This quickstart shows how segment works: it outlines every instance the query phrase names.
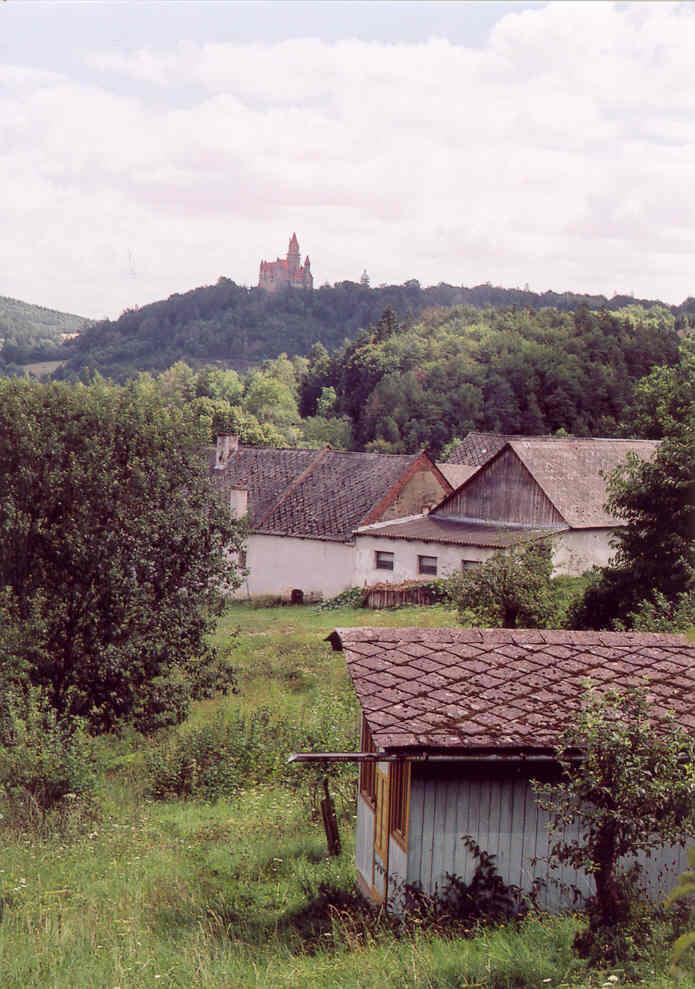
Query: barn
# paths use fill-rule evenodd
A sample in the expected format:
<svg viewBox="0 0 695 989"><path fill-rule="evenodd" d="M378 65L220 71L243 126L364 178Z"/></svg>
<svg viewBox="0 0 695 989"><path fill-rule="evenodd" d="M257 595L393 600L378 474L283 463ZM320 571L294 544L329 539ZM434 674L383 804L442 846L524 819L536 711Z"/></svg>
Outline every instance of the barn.
<svg viewBox="0 0 695 989"><path fill-rule="evenodd" d="M358 884L367 898L384 904L405 881L433 894L450 873L470 881L474 863L460 836L471 835L483 849L494 856L504 881L528 891L541 879L540 903L552 911L570 905L572 887L590 895L594 881L573 869L551 870L544 858L548 850L547 819L536 803L531 779L551 779L559 771L553 754L568 719L579 705L589 681L601 690L645 683L655 718L672 710L683 727L695 735L695 645L679 635L506 629L355 628L337 629L329 636L334 649L343 651L362 711L362 752L357 813L356 858ZM643 864L651 892L660 896L686 864L686 849L666 847Z"/></svg>
<svg viewBox="0 0 695 989"><path fill-rule="evenodd" d="M555 573L576 576L595 566L605 566L614 552L613 537L625 522L606 509L608 476L631 455L648 461L655 455L659 442L648 440L598 439L543 437L509 438L471 434L458 450L472 462L463 468L474 472L429 512L362 525L356 532L356 585L370 585L384 579L399 581L443 576L482 563L498 550L543 537L552 543Z"/></svg>

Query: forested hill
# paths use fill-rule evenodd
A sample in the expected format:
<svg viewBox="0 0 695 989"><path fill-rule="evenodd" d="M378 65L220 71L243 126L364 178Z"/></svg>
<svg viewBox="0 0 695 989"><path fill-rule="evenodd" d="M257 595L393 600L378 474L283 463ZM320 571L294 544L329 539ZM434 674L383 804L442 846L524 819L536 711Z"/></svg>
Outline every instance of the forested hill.
<svg viewBox="0 0 695 989"><path fill-rule="evenodd" d="M358 331L374 323L386 308L391 306L401 321L416 317L430 307L466 304L478 307L520 307L534 309L550 307L567 312L586 305L591 309L617 309L635 301L622 296L613 298L549 292L540 294L485 285L469 288L445 285L423 288L414 280L401 285L374 288L348 281L309 292L295 290L273 295L221 278L215 286L202 287L122 314L117 320L96 323L68 346L63 374L70 375L89 367L121 381L139 370L162 370L180 359L194 365L216 362L242 369L283 353L305 356L318 340L330 350L355 337ZM643 302L647 308L659 303Z"/></svg>
<svg viewBox="0 0 695 989"><path fill-rule="evenodd" d="M80 332L89 322L82 317L57 311L11 298L0 296L0 363L22 363L33 358L35 350L40 357L48 357L47 351L57 348L64 334Z"/></svg>

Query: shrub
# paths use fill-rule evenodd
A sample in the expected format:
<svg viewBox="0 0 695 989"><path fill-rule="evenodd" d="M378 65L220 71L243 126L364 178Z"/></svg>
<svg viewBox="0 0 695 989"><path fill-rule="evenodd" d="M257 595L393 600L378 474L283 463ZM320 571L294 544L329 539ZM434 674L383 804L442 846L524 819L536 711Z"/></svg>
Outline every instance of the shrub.
<svg viewBox="0 0 695 989"><path fill-rule="evenodd" d="M36 688L6 697L0 720L0 790L6 824L23 829L46 831L94 816L95 806L93 796L96 785L95 759L92 739L88 735L84 722L74 718L60 718L41 691Z"/></svg>
<svg viewBox="0 0 695 989"><path fill-rule="evenodd" d="M534 628L554 627L557 623L559 602L557 589L552 580L552 549L549 543L543 540L497 552L478 567L453 576L448 580L448 596L457 609L462 623L486 626L513 628L517 627Z"/></svg>
<svg viewBox="0 0 695 989"><path fill-rule="evenodd" d="M363 608L365 592L364 588L354 587L343 591L334 597L321 602L319 606L319 610L324 611L345 608Z"/></svg>

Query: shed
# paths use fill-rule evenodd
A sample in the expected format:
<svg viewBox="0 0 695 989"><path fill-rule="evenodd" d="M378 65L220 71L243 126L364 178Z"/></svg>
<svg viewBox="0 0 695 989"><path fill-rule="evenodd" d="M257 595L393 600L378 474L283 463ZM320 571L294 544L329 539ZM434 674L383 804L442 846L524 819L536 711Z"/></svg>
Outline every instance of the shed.
<svg viewBox="0 0 695 989"><path fill-rule="evenodd" d="M548 849L547 818L536 803L530 780L557 775L556 748L568 719L579 706L589 680L600 690L646 684L655 720L672 710L683 728L695 735L695 645L679 635L540 630L416 628L337 628L329 638L335 650L343 650L362 710L362 754L372 753L372 762L362 756L357 813L356 861L359 886L369 899L383 903L403 881L433 894L449 873L470 881L475 863L460 837L469 833L485 851L494 855L503 880L529 891L536 880L542 880L540 903L552 910L571 905L571 887L591 895L594 880L571 868L551 871L544 858ZM662 895L686 864L685 848L664 848L643 863L652 895Z"/></svg>

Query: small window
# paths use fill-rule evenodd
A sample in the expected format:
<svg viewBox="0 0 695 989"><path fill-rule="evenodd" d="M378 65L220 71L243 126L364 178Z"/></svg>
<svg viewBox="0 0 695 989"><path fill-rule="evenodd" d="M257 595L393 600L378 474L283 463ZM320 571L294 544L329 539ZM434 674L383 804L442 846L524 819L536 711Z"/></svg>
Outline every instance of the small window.
<svg viewBox="0 0 695 989"><path fill-rule="evenodd" d="M465 571L476 568L480 565L480 561L465 559L461 559L461 570Z"/></svg>
<svg viewBox="0 0 695 989"><path fill-rule="evenodd" d="M427 556L418 556L418 571L420 574L435 575L437 574L437 557Z"/></svg>
<svg viewBox="0 0 695 989"><path fill-rule="evenodd" d="M394 553L392 552L376 551L375 556L375 564L377 569L381 569L393 571L394 567Z"/></svg>
<svg viewBox="0 0 695 989"><path fill-rule="evenodd" d="M390 764L390 831L399 842L405 845L407 844L410 781L410 764L401 761Z"/></svg>
<svg viewBox="0 0 695 989"><path fill-rule="evenodd" d="M360 763L360 792L370 805L374 807L375 799L375 777L376 761L369 761ZM366 753L376 752L376 750L371 733L366 725L366 720L363 716L362 722L360 751Z"/></svg>

